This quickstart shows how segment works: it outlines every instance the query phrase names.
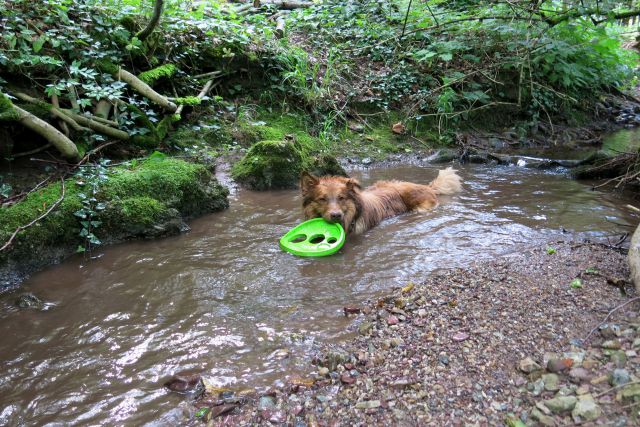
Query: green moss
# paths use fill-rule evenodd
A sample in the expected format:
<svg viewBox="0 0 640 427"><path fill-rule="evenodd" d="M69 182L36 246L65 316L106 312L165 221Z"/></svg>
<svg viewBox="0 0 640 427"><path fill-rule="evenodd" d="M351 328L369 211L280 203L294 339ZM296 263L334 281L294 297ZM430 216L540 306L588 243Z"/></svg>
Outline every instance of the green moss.
<svg viewBox="0 0 640 427"><path fill-rule="evenodd" d="M188 96L186 97L181 97L175 98L174 97L173 102L178 105L184 105L191 106L200 105L202 101L201 99L196 96Z"/></svg>
<svg viewBox="0 0 640 427"><path fill-rule="evenodd" d="M0 254L0 259L6 257L11 253L26 257L33 256L46 247L79 241L78 233L79 227L78 218L73 214L83 206L78 196L79 188L73 180L65 180L65 197L58 207L41 221L18 234L12 246L10 251ZM18 227L26 225L41 215L54 204L61 197L61 183L54 183L30 194L23 201L8 207L0 208L0 241L4 242L8 240L12 234Z"/></svg>
<svg viewBox="0 0 640 427"><path fill-rule="evenodd" d="M173 76L177 71L177 67L173 64L165 64L144 72L143 72L138 75L138 78L147 84L151 86L161 79L165 78L169 78Z"/></svg>
<svg viewBox="0 0 640 427"><path fill-rule="evenodd" d="M112 169L108 179L102 186L96 199L106 204L107 209L96 218L104 223L95 233L103 240L119 240L129 237L147 234L157 222L177 217L190 218L201 214L220 210L228 207L227 197L228 191L218 184L204 165L190 163L175 159L137 161L135 167L120 166ZM79 235L80 228L79 219L73 214L83 207L78 194L82 191L73 178L65 181L65 198L56 209L35 225L19 233L10 250L0 253L0 261L12 260L27 263L31 261L42 265L55 260L55 252L61 248L64 253L71 253L82 241ZM17 228L29 223L38 217L60 198L61 184L56 182L30 194L24 200L12 206L0 208L0 242L6 242Z"/></svg>
<svg viewBox="0 0 640 427"><path fill-rule="evenodd" d="M119 168L115 170L101 190L100 194L102 198L109 200L122 200L132 197L147 197L154 198L164 203L169 207L178 209L183 216L191 217L201 213L215 211L226 207L226 189L218 185L209 185L213 178L206 166L169 158L162 160L149 160L138 163L134 169Z"/></svg>
<svg viewBox="0 0 640 427"><path fill-rule="evenodd" d="M232 177L248 188L258 190L292 188L296 186L306 160L306 155L298 142L294 140L266 140L254 144L240 161L232 167Z"/></svg>
<svg viewBox="0 0 640 427"><path fill-rule="evenodd" d="M165 204L153 198L144 196L142 197L134 197L125 199L120 201L118 206L122 214L122 220L123 220L129 223L147 226L154 224L166 214L167 208Z"/></svg>
<svg viewBox="0 0 640 427"><path fill-rule="evenodd" d="M14 121L19 119L19 116L17 112L13 107L13 104L9 98L4 94L0 92L0 121Z"/></svg>

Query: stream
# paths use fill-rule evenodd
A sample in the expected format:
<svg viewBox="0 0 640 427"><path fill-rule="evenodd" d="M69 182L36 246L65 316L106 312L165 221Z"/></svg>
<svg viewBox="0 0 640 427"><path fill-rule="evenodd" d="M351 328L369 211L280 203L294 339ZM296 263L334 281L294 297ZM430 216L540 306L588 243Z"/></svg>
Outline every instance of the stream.
<svg viewBox="0 0 640 427"><path fill-rule="evenodd" d="M162 425L183 423L187 405L184 397L164 390L163 384L176 371L197 370L217 385L237 391L248 388L265 389L282 384L291 376L307 374L316 341L335 342L352 336L342 309L346 305L357 305L441 269L466 266L535 245L561 239L601 238L631 231L640 217L624 205L631 202L616 195L591 190L587 183L568 180L559 170L540 170L503 166L467 165L460 168L465 183L463 194L443 198L439 208L424 214L412 213L392 218L361 236L351 237L337 255L324 258L299 258L279 250L278 238L302 220L299 191L254 192L239 190L230 196L231 209L211 215L190 222L190 233L155 241L137 241L99 249L96 260L87 261L80 255L36 274L23 287L52 304L48 311L18 310L13 304L16 294L0 298L0 425ZM427 183L436 176L436 167L407 166L354 172L364 185L382 179L398 179Z"/></svg>

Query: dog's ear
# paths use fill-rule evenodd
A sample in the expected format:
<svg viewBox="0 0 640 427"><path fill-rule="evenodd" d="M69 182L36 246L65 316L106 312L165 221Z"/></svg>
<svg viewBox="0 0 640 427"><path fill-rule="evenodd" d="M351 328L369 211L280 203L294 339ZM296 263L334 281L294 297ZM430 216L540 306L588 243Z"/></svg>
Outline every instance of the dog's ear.
<svg viewBox="0 0 640 427"><path fill-rule="evenodd" d="M318 184L319 180L318 178L310 174L305 170L301 175L300 182L300 186L303 194L305 195L311 192L316 185Z"/></svg>
<svg viewBox="0 0 640 427"><path fill-rule="evenodd" d="M349 178L346 182L347 187L350 191L361 190L361 187L360 182L353 178Z"/></svg>

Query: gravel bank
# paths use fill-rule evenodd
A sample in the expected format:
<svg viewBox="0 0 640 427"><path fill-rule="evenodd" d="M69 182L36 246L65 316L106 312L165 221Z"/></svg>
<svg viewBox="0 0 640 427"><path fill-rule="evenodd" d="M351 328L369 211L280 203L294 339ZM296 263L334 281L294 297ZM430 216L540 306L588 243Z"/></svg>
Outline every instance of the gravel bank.
<svg viewBox="0 0 640 427"><path fill-rule="evenodd" d="M597 244L557 243L468 268L441 272L430 277L423 283L399 288L388 297L364 307L348 307L345 312L354 312L354 340L338 346L324 349L310 378L291 378L287 387L269 395L243 398L205 394L198 404L200 415L212 425L264 424L313 425L507 425L566 425L588 421L613 425L634 425L640 406L633 405L640 397L637 381L640 374L638 304L633 303L616 312L604 327L594 333L582 348L580 343L611 309L634 296L633 287L619 281L628 277L625 255ZM622 295L621 288L630 293Z"/></svg>

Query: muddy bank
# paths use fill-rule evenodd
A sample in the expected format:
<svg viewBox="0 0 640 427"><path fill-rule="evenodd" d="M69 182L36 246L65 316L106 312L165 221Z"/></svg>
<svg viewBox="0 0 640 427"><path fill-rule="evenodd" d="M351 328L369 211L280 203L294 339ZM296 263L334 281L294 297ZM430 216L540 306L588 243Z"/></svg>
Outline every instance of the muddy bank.
<svg viewBox="0 0 640 427"><path fill-rule="evenodd" d="M527 424L562 425L596 419L606 420L624 425L637 422L637 407L632 406L640 397L634 382L640 374L640 320L637 316L637 306L630 304L608 319L608 326L583 342L591 330L600 323L611 309L635 295L632 287L621 282L629 275L623 252L597 244L558 242L532 250L481 263L471 268L443 271L418 284L399 289L388 297L361 307L346 307L344 313L356 313L353 326L355 338L349 342L322 350L308 377L290 379L288 385L270 394L253 398L206 394L196 405L202 418L211 417L210 425L287 423L293 425L439 425L473 423L501 424L519 419ZM569 405L558 409L557 401Z"/></svg>
<svg viewBox="0 0 640 427"><path fill-rule="evenodd" d="M116 243L135 238L154 238L176 234L189 229L184 221L204 214L228 208L227 189L219 185L207 166L175 159L161 157L144 161L128 162L121 166L96 170L92 168L81 174L57 183L50 184L32 192L23 200L13 205L1 208L0 242L12 242L0 255L0 293L15 288L32 273L52 264L58 263L80 249L86 251L89 257L92 246ZM15 230L32 222L40 218L31 226L14 235Z"/></svg>

